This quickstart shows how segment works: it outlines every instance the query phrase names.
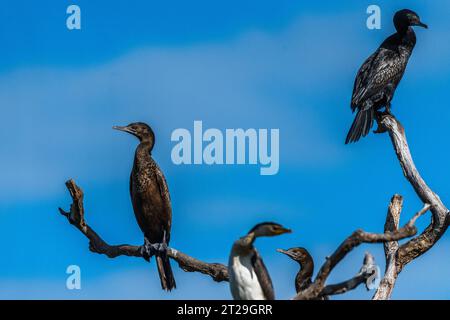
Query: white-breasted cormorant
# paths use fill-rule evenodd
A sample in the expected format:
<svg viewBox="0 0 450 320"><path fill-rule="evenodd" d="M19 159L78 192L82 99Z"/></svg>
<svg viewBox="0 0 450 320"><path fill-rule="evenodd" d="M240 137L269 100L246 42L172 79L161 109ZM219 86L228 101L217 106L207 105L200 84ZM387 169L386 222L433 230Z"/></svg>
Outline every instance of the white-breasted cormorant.
<svg viewBox="0 0 450 320"><path fill-rule="evenodd" d="M130 178L130 194L136 219L140 228L144 234L145 243L143 247L143 254L147 261L151 256L155 255L158 270L162 288L169 291L176 287L175 280L172 271L169 258L166 253L170 238L172 215L170 196L167 184L164 175L157 164L152 157L152 152L155 141L155 136L153 130L147 124L138 122L139 123L132 123L124 127L114 126L114 129L126 132L131 134L138 138L140 142L136 149L135 153L134 162Z"/></svg>
<svg viewBox="0 0 450 320"><path fill-rule="evenodd" d="M417 26L428 28L425 24L421 22L419 16L414 12L407 9L396 12L393 20L397 32L386 39L381 45L376 52L369 57L364 63L359 70L355 80L351 103L351 107L353 111L357 110L357 113L346 139L346 144L357 141L362 137L367 135L372 127L377 111L383 107L385 107L387 113L390 113L391 101L398 85L403 75L409 59L416 43L416 36L412 26Z"/></svg>
<svg viewBox="0 0 450 320"><path fill-rule="evenodd" d="M235 300L274 300L274 292L272 282L270 277L261 257L253 244L257 237L280 235L286 233L290 233L291 231L276 223L268 222L258 224L249 231L247 235L235 241L230 254L228 268L230 277L229 282L232 295Z"/></svg>
<svg viewBox="0 0 450 320"><path fill-rule="evenodd" d="M313 275L314 269L314 263L313 259L309 253L305 248L299 247L294 247L296 248L291 248L287 250L282 249L278 249L277 251L284 254L288 256L295 261L300 265L300 269L297 274L295 280L295 287L297 293L304 290L311 285L312 281L311 280Z"/></svg>

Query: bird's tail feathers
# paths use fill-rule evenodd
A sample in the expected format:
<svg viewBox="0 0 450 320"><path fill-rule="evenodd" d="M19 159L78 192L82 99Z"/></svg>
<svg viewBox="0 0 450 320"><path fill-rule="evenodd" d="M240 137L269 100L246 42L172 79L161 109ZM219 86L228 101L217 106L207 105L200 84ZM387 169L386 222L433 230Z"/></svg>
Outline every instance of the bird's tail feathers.
<svg viewBox="0 0 450 320"><path fill-rule="evenodd" d="M157 268L158 270L162 288L167 291L171 291L171 290L176 288L176 284L172 270L169 257L165 254L157 254L156 256L156 260Z"/></svg>
<svg viewBox="0 0 450 320"><path fill-rule="evenodd" d="M374 115L375 117L373 108L370 108L366 110L359 110L355 118L346 138L346 144L358 141L361 137L365 137L370 131L373 125Z"/></svg>

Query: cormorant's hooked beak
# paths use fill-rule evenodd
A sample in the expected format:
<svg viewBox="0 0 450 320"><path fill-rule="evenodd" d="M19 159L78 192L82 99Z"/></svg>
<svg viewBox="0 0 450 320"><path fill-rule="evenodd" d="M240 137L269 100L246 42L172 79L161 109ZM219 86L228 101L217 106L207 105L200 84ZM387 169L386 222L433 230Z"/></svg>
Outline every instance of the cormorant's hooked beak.
<svg viewBox="0 0 450 320"><path fill-rule="evenodd" d="M134 135L135 133L132 129L126 126L113 126L112 128L115 130L126 132Z"/></svg>
<svg viewBox="0 0 450 320"><path fill-rule="evenodd" d="M415 25L421 27L422 27L426 29L428 29L428 25L425 24L420 21Z"/></svg>
<svg viewBox="0 0 450 320"><path fill-rule="evenodd" d="M281 228L276 229L276 235L279 235L287 233L292 233L292 231L293 230L289 229L283 227L279 227Z"/></svg>
<svg viewBox="0 0 450 320"><path fill-rule="evenodd" d="M292 258L294 258L293 253L291 251L282 249L277 249L277 252L284 254Z"/></svg>

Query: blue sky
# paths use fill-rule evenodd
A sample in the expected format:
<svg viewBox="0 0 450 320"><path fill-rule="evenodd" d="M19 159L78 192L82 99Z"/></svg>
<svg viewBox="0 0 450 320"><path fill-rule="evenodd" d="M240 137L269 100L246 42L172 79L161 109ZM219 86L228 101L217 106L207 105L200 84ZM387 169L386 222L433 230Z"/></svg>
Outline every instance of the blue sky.
<svg viewBox="0 0 450 320"><path fill-rule="evenodd" d="M353 118L349 105L354 76L361 63L393 29L390 17L396 10L406 7L416 10L431 29L417 30L418 44L394 100L392 110L405 126L415 161L425 179L446 203L450 200L447 129L450 112L443 102L449 100L450 71L448 34L450 5L445 1L376 1L382 10L382 30L368 30L365 26L367 6L374 2L358 1L245 1L172 1L168 3L150 1L116 4L104 1L75 1L82 9L82 31L67 31L65 24L67 6L73 2L44 0L37 3L26 1L4 1L0 15L0 104L2 112L0 168L0 242L4 244L0 265L0 298L48 298L67 299L90 298L138 298L230 298L227 283L218 284L203 275L185 273L174 266L178 289L169 295L160 290L155 264L123 256L113 260L89 252L87 240L58 214L57 207L68 207L70 199L63 183L73 177L84 190L88 223L110 243L142 243L142 236L134 220L128 192L128 181L136 140L112 130L110 126L143 120L153 126L158 140L153 155L165 173L172 196L173 212L172 246L202 260L226 263L232 242L259 221L274 220L292 228L295 233L277 238L258 240L257 245L273 277L277 298L291 298L297 265L274 251L280 247L304 246L310 250L318 265L356 228L381 233L389 200L395 192L405 196L404 222L422 206L402 174L387 135L372 135L348 147L342 143ZM170 160L172 130L179 128L192 129L194 120L202 120L205 128L280 128L280 172L274 176L261 176L255 166L176 166ZM450 299L450 241L445 235L432 250L406 267L399 280L393 298ZM382 245L358 247L335 271L330 280L338 282L358 272L366 249L373 253L382 270L384 266ZM82 291L69 291L65 287L67 265L80 265L82 273ZM365 299L373 295L361 287L343 297ZM429 221L429 214L417 223L421 230Z"/></svg>

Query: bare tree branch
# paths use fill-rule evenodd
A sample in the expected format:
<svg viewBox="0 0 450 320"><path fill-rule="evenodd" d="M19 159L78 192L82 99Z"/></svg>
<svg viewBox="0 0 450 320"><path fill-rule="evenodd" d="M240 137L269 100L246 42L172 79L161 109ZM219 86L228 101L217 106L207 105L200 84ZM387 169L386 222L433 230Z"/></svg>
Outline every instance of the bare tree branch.
<svg viewBox="0 0 450 320"><path fill-rule="evenodd" d="M363 263L363 265L359 273L354 277L346 281L336 284L331 285L327 285L322 291L319 296L327 296L334 295L343 294L354 289L359 286L359 285L368 281L369 277L373 275L375 271L374 269L375 265L375 261L373 256L368 252L366 252Z"/></svg>
<svg viewBox="0 0 450 320"><path fill-rule="evenodd" d="M383 234L371 234L360 230L356 231L342 243L332 256L328 258L320 270L315 280L308 288L297 295L294 299L314 299L323 292L326 281L333 268L353 249L362 243L384 243L386 262L385 274L375 294L373 299L389 299L393 290L397 278L404 266L430 249L446 231L450 222L450 216L449 211L440 200L439 196L432 191L420 175L413 161L402 125L391 115L384 114L379 116L377 133L388 132L404 175L424 204L422 210L415 214L405 226L399 229L399 221L404 199L396 194L392 199L389 208ZM417 230L413 223L429 209L432 213L431 224L418 236L399 246L398 241L416 235Z"/></svg>
<svg viewBox="0 0 450 320"><path fill-rule="evenodd" d="M385 248L387 263L386 274L373 299L389 299L399 273L401 272L406 265L429 250L441 237L447 230L450 220L449 210L444 205L437 194L432 191L422 178L417 169L412 158L406 138L405 131L400 122L391 115L384 115L378 120L380 129L388 132L395 151L404 175L411 185L422 202L430 204L430 209L432 213L432 219L430 225L418 236L410 240L399 247L394 243ZM395 228L395 224L392 224L389 229ZM391 219L399 219L399 217L394 217ZM398 215L401 215L399 210Z"/></svg>
<svg viewBox="0 0 450 320"><path fill-rule="evenodd" d="M403 198L395 194L391 200L385 224L384 233L378 234L357 230L344 240L331 256L326 259L314 281L305 289L297 294L294 299L319 299L329 295L344 293L355 288L369 278L372 274L366 266L373 262L372 255L366 255L364 265L359 274L349 280L333 285L325 285L330 274L337 264L341 262L351 250L363 243L384 243L386 262L385 274L375 294L373 299L389 299L394 288L397 277L406 265L430 249L446 231L450 222L450 215L448 210L441 201L438 195L431 190L420 175L413 161L402 125L391 115L381 115L378 119L379 128L377 132L388 132L405 177L410 183L424 204L423 208L412 217L403 227L399 228L400 216L403 204ZM90 251L114 258L121 255L139 257L143 257L143 251L142 246L122 245L110 246L92 229L87 225L84 218L83 193L73 180L69 180L66 184L73 201L69 212L59 209L64 216L90 240ZM216 281L229 281L226 265L215 263L207 263L200 261L172 248L168 248L168 256L177 262L182 269L187 272L199 272L210 276ZM416 220L429 210L433 213L430 225L418 236L413 238L402 245L397 244L399 240L415 236L417 232L415 225Z"/></svg>
<svg viewBox="0 0 450 320"><path fill-rule="evenodd" d="M385 274L373 298L375 300L384 300L389 298L391 294L394 287L397 276L396 265L396 255L399 245L397 241L393 241L384 243L384 247L386 262ZM403 198L399 195L394 195L391 200L388 211L385 224L385 232L391 232L397 230L399 226L400 216L403 205Z"/></svg>
<svg viewBox="0 0 450 320"><path fill-rule="evenodd" d="M83 195L83 191L77 186L73 180L68 180L66 184L72 198L72 202L69 213L59 208L61 214L68 218L69 222L82 232L89 240L89 249L93 252L106 255L110 258L114 258L122 255L136 257L143 257L142 247L124 244L122 245L109 245L90 227L87 224L84 217ZM169 248L167 253L170 258L174 260L179 264L180 268L187 272L199 272L210 276L215 281L219 282L224 281L228 281L228 271L225 265L217 263L206 263L191 257L173 248Z"/></svg>
<svg viewBox="0 0 450 320"><path fill-rule="evenodd" d="M178 262L180 268L187 272L199 272L203 274L211 276L214 281L219 282L225 281L229 281L228 272L227 266L219 263L206 263L191 257L181 252L171 248L169 254L168 252L169 257Z"/></svg>
<svg viewBox="0 0 450 320"><path fill-rule="evenodd" d="M307 299L315 299L320 295L325 286L326 281L331 272L338 263L351 251L356 247L363 243L382 243L392 241L396 241L413 236L418 232L414 224L417 219L427 211L431 207L427 204L409 220L407 224L398 230L390 231L380 234L372 233L368 233L362 230L358 230L351 234L337 249L330 257L327 257L326 261L321 268L313 283L305 290L297 294L297 295L294 299L302 300Z"/></svg>
<svg viewBox="0 0 450 320"><path fill-rule="evenodd" d="M408 180L423 203L429 203L432 207L431 211L437 220L441 222L441 224L445 221L448 213L448 210L441 201L439 197L429 188L419 173L413 161L407 141L404 128L398 120L397 121L393 115L383 115L379 124L388 131L390 137L395 151L403 171L405 177Z"/></svg>

